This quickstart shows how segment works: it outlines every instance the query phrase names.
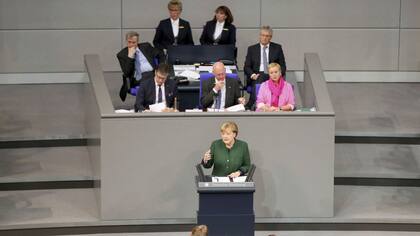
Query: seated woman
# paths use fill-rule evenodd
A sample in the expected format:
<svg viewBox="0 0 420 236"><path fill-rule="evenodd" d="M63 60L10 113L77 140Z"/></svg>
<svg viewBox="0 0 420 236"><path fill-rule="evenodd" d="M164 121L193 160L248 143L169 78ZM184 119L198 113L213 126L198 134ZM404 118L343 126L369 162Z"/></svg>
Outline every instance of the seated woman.
<svg viewBox="0 0 420 236"><path fill-rule="evenodd" d="M233 20L232 14L230 10L227 6L219 6L215 11L215 15L213 20L207 22L203 29L202 36L201 34L200 41L201 45L225 45L229 44L234 45L236 44L236 27L232 24Z"/></svg>
<svg viewBox="0 0 420 236"><path fill-rule="evenodd" d="M281 68L279 64L275 63L268 64L269 79L260 85L260 88L258 92L256 103L256 111L280 111L278 110L287 111L293 111L295 104L295 99L293 89L291 84L287 83L281 75Z"/></svg>
<svg viewBox="0 0 420 236"><path fill-rule="evenodd" d="M227 176L231 178L234 178L247 173L251 165L249 152L247 143L243 141L236 139L238 132L238 126L233 122L226 122L221 125L220 131L222 139L217 140L212 142L210 149L204 154L202 161L202 165L206 168L210 168L214 165L212 173L213 176Z"/></svg>

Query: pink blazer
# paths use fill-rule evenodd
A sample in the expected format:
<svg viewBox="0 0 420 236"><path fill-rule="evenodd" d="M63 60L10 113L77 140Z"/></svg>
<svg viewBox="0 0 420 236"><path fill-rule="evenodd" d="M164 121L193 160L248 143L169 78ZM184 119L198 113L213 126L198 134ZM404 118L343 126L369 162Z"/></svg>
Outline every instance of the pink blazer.
<svg viewBox="0 0 420 236"><path fill-rule="evenodd" d="M263 105L267 105L270 106L271 104L271 92L268 85L268 81L262 83L258 92L257 100L256 103L257 107L256 111L263 111L259 108ZM285 80L285 84L279 98L279 102L278 107L291 104L289 105L295 106L295 99L293 89L291 85L286 81Z"/></svg>

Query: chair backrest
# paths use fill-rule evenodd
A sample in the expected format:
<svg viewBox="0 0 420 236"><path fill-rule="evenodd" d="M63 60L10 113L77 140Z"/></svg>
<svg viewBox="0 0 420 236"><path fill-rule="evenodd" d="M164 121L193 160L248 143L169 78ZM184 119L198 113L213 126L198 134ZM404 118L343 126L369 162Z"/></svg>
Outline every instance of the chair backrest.
<svg viewBox="0 0 420 236"><path fill-rule="evenodd" d="M256 84L256 96L254 97L258 97L258 94L261 84Z"/></svg>
<svg viewBox="0 0 420 236"><path fill-rule="evenodd" d="M138 92L140 86L136 86L135 88L130 88L129 93L134 96L136 96Z"/></svg>
<svg viewBox="0 0 420 236"><path fill-rule="evenodd" d="M200 83L199 96L198 105L199 103L199 108L202 109L201 99L202 95L202 88L203 82L209 79L214 77L214 74L212 73L200 73ZM230 78L234 79L239 80L239 78L238 74L230 73L226 73L226 78Z"/></svg>

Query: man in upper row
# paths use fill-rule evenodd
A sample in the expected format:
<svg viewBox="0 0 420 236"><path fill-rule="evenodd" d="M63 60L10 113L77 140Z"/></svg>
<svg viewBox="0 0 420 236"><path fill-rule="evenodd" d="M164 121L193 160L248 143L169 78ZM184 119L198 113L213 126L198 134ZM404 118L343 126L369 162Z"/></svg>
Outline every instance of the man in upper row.
<svg viewBox="0 0 420 236"><path fill-rule="evenodd" d="M134 88L139 85L141 79L149 79L154 77L154 71L157 67L159 63L164 61L164 56L160 50L153 48L151 44L147 42L139 43L139 33L131 31L126 34L126 39L127 47L123 48L117 55L118 60L120 64L123 75L123 84L120 90L120 97L122 101L125 101L129 88Z"/></svg>
<svg viewBox="0 0 420 236"><path fill-rule="evenodd" d="M171 45L194 45L192 34L189 22L184 20L179 17L182 11L182 3L178 0L172 0L168 3L168 7L170 18L161 21L156 29L156 32L154 38L153 43L155 47L161 50L166 49Z"/></svg>
<svg viewBox="0 0 420 236"><path fill-rule="evenodd" d="M269 79L268 72L268 65L274 62L279 64L281 68L281 75L286 79L286 64L285 59L281 45L271 42L273 31L269 26L263 26L260 28L259 43L248 47L248 49L244 66L244 71L246 79L246 85L252 88L249 100L246 106L247 109L253 109L256 100L256 96L255 85L260 84L264 82Z"/></svg>

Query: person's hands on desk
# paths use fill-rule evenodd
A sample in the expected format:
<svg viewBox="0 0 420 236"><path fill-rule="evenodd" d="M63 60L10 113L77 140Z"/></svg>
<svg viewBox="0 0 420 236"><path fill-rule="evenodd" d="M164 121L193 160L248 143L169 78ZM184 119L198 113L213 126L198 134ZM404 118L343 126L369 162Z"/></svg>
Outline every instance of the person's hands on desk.
<svg viewBox="0 0 420 236"><path fill-rule="evenodd" d="M233 172L227 176L230 178L235 178L240 176L241 174L241 172L239 171L235 171L237 172Z"/></svg>
<svg viewBox="0 0 420 236"><path fill-rule="evenodd" d="M246 101L244 97L240 97L239 99L238 97L238 103L241 104L245 105Z"/></svg>

